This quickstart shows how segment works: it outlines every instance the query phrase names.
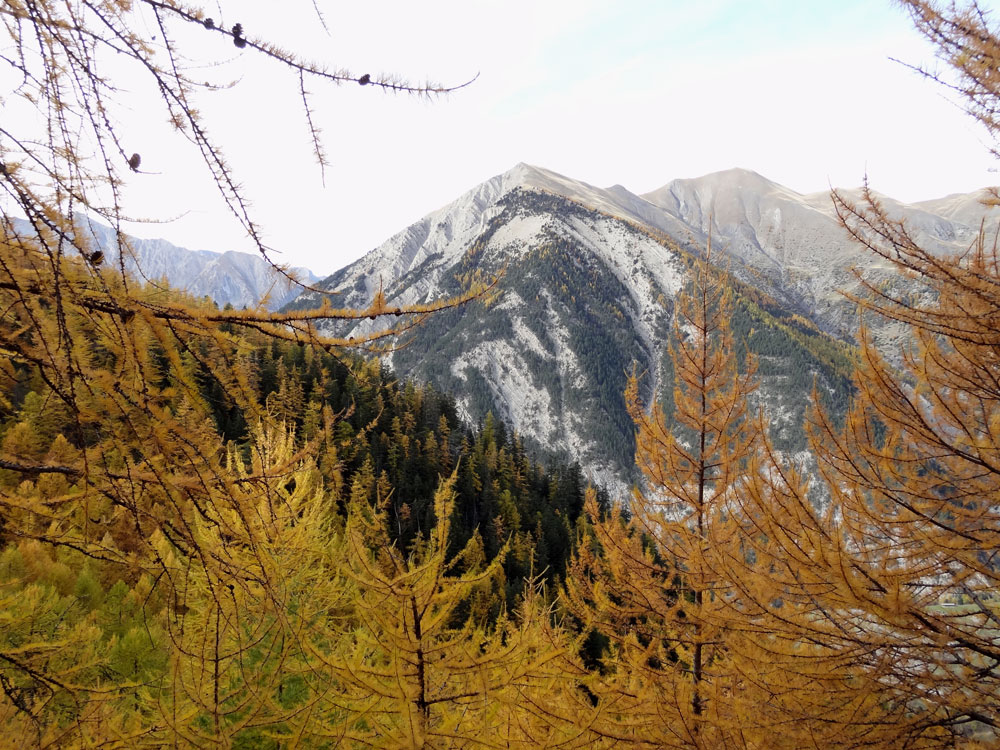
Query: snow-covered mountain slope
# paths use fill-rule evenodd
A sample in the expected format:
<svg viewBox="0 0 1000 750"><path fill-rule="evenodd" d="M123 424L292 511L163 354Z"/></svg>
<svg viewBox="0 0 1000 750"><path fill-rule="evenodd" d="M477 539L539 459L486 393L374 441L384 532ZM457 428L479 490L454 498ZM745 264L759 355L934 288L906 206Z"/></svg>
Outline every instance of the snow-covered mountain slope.
<svg viewBox="0 0 1000 750"><path fill-rule="evenodd" d="M850 388L849 338L858 321L854 306L840 291L860 291L854 268L871 281L912 284L854 242L839 225L829 194L802 195L745 169L674 181L641 197L618 185L604 189L521 163L482 184L398 234L354 264L319 284L340 294L338 304L364 308L380 287L394 304L422 302L458 293L469 272L503 273L500 301L489 308L475 304L432 316L391 359L399 374L428 381L454 394L462 411L475 420L492 411L538 447L571 455L595 478L620 489L630 480L634 442L622 395L627 372L634 366L644 373L645 398L670 399L671 370L667 351L674 296L686 281L690 253L702 253L711 236L714 261L729 271L736 301L732 324L741 344L760 357L761 400L769 407L774 434L782 448L795 452L803 447L802 417L815 379L830 407L843 410ZM908 205L880 197L891 214L906 221L918 239L937 253L962 252L975 240L984 211L979 193ZM877 340L891 356L899 356L899 329L887 321L871 320ZM337 333L366 332L379 322L365 321ZM317 304L315 295L305 294L293 303L297 307ZM857 199L859 191L845 190L843 196ZM987 227L1000 223L988 216Z"/></svg>
<svg viewBox="0 0 1000 750"><path fill-rule="evenodd" d="M136 278L153 282L165 279L171 287L184 290L198 297L208 296L221 307L230 304L235 308L252 307L263 301L269 309L278 309L299 295L302 290L276 271L260 256L237 252L218 252L181 248L161 239L143 239L128 237L132 255L126 255L125 269ZM87 233L87 240L105 253L105 264L117 265L119 254L115 231L104 224L81 217L79 221ZM290 269L297 279L306 284L316 281L317 277L306 268ZM31 228L24 222L16 222L17 230L29 233Z"/></svg>
<svg viewBox="0 0 1000 750"><path fill-rule="evenodd" d="M455 395L461 408L474 420L492 411L540 448L569 454L580 461L592 478L620 487L630 479L634 441L623 397L627 372L635 365L643 373L646 399L669 395L670 369L665 357L675 294L687 280L689 251L696 251L709 227L694 220L713 212L695 204L695 197L709 205L710 191L696 189L640 198L619 186L605 190L522 164L474 189L400 233L362 259L321 282L321 286L340 293L337 303L358 308L367 305L380 284L393 304L420 302L461 291L459 278L471 271L503 273L500 302L488 308L475 304L434 316L393 356L392 364L400 374L426 380ZM834 403L846 399L846 359L836 344L801 316L803 311L768 293L781 285L769 281L762 292L732 279L739 305L732 324L762 358L763 397L772 405L777 436L792 450L802 445L801 416L815 375ZM818 210L803 204L798 210L826 226L830 221ZM317 304L309 293L293 303L298 307ZM364 332L375 324L365 320L349 331Z"/></svg>

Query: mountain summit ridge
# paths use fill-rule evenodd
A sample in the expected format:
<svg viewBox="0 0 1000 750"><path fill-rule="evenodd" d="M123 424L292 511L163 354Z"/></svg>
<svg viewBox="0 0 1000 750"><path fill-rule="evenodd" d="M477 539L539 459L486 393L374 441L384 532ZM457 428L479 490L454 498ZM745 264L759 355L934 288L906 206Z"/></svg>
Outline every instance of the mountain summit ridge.
<svg viewBox="0 0 1000 750"><path fill-rule="evenodd" d="M839 226L828 193L801 194L748 169L738 167L693 178L674 179L655 190L639 195L620 185L601 188L523 161L487 180L400 231L366 255L327 278L323 284L345 291L341 282L350 276L354 281L344 304L355 306L368 302L380 287L388 289L409 274L421 277L397 302L405 304L432 300L440 276L456 263L496 216L499 199L517 189L551 194L668 236L686 250L706 246L710 233L717 251L733 262L732 273L751 284L764 284L769 293L814 315L821 328L839 337L851 334L854 325L840 305L839 289L857 290L857 281L850 270L856 266L875 274L891 273L886 264L864 253ZM979 224L971 225L982 191L908 205L887 197L883 199L889 209L912 224L918 239L940 253L962 252L974 239ZM856 188L843 191L843 195L857 195Z"/></svg>

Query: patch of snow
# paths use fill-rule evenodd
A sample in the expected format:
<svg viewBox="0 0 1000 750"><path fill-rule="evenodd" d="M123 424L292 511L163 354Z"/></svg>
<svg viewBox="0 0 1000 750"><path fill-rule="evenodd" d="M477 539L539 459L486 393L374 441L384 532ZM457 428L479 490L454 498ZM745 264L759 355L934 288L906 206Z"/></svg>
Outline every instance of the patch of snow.
<svg viewBox="0 0 1000 750"><path fill-rule="evenodd" d="M500 298L500 302L493 307L493 310L498 310L511 311L523 309L527 306L522 297L516 291L510 290L505 290Z"/></svg>
<svg viewBox="0 0 1000 750"><path fill-rule="evenodd" d="M513 258L520 255L528 248L532 246L532 241L541 235L545 228L552 220L549 216L542 214L533 214L526 216L516 216L509 222L498 228L491 237L489 244L494 251L513 250L509 257Z"/></svg>
<svg viewBox="0 0 1000 750"><path fill-rule="evenodd" d="M513 317L512 320L514 331L518 343L524 344L526 348L536 354L544 360L548 360L553 358L553 354L546 349L536 335L524 322L520 317Z"/></svg>
<svg viewBox="0 0 1000 750"><path fill-rule="evenodd" d="M562 388L562 400L566 401L568 388L584 389L587 383L575 353L569 343L569 334L555 310L551 295L547 289L543 289L541 293L545 300L545 309L547 321L546 330L547 338L553 343L553 351Z"/></svg>
<svg viewBox="0 0 1000 750"><path fill-rule="evenodd" d="M452 365L451 372L463 380L467 380L467 372L470 368L478 371L489 386L496 404L507 413L500 415L514 430L557 446L561 442L557 427L552 417L554 412L548 390L536 386L528 373L529 369L521 356L506 340L493 340L481 343L460 355Z"/></svg>

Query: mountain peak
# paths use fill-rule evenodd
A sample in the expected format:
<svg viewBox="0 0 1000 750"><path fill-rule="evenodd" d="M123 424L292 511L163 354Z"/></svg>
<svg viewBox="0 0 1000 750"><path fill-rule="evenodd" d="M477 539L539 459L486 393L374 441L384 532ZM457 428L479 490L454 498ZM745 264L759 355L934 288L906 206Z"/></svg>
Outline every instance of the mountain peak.
<svg viewBox="0 0 1000 750"><path fill-rule="evenodd" d="M709 173L697 179L704 181L727 181L742 184L760 184L775 185L777 184L755 171L747 168L739 167L733 167L727 169Z"/></svg>
<svg viewBox="0 0 1000 750"><path fill-rule="evenodd" d="M662 205L662 200L668 195L682 193L696 193L700 195L712 195L719 196L750 192L761 196L771 194L779 195L784 198L801 199L801 194L775 182L750 169L736 167L706 174L700 177L692 178L675 179L658 189L642 196L657 205Z"/></svg>
<svg viewBox="0 0 1000 750"><path fill-rule="evenodd" d="M521 162L500 176L500 179L511 188L516 187L532 188L568 197L596 188L553 171Z"/></svg>
<svg viewBox="0 0 1000 750"><path fill-rule="evenodd" d="M524 162L519 162L504 174L508 175L522 177L526 177L538 173L548 174L549 170Z"/></svg>

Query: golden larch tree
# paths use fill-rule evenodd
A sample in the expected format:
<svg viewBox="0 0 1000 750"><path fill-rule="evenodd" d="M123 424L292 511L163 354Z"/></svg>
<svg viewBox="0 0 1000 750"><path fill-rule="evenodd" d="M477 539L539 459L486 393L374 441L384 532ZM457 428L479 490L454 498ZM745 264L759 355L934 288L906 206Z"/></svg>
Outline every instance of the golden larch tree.
<svg viewBox="0 0 1000 750"><path fill-rule="evenodd" d="M855 398L842 426L818 407L811 418L810 436L826 498L820 509L808 502L802 482L775 483L771 503L757 503L758 518L768 543L759 547L772 572L771 580L791 618L781 608L771 607L787 637L817 644L828 675L846 675L839 688L827 679L829 688L851 712L826 714L858 737L848 747L866 742L883 747L993 747L1000 737L1000 626L998 599L1000 520L1000 390L997 372L1000 349L1000 275L995 228L984 229L965 253L947 258L926 250L906 222L893 217L866 185L858 202L836 191L832 199L842 224L855 240L897 268L909 286L902 292L891 286L866 284L866 294L855 299L866 315L880 315L908 329L912 336L894 361L887 361L862 326ZM978 5L905 0L901 3L950 68L930 75L962 96L970 113L996 138L1000 95L1000 37L988 14ZM984 196L986 206L998 203L995 189ZM803 707L820 717L822 702ZM859 738L857 728L869 727L869 737Z"/></svg>
<svg viewBox="0 0 1000 750"><path fill-rule="evenodd" d="M633 373L626 392L627 407L636 425L636 459L645 479L644 488L635 490L626 515L620 507L601 518L593 495L587 505L592 521L592 541L584 540L566 587L570 609L612 644L614 680L597 681L595 689L621 724L607 731L632 738L636 743L670 747L716 747L745 744L739 737L760 720L740 703L746 692L731 661L739 655L730 642L745 635L734 618L729 563L739 556L739 529L733 512L734 498L752 480L747 472L754 452L760 449L764 434L760 415L752 410L749 401L756 388L754 359L748 355L742 365L728 324L733 305L724 274L702 259L693 261L690 288L677 295L671 349L674 383L670 413L656 402L647 410L639 399L639 378Z"/></svg>
<svg viewBox="0 0 1000 750"><path fill-rule="evenodd" d="M351 81L371 88L432 94L438 86L410 86L396 79L337 71L276 48L255 31L219 21L239 4L157 1L77 3L58 0L0 2L0 33L5 39L2 65L15 69L19 85L13 95L37 110L37 116L0 122L0 405L6 428L0 446L0 512L3 540L20 560L40 546L55 567L89 561L113 584L138 592L148 634L122 632L106 655L87 647L85 635L102 613L75 603L65 625L0 643L0 716L24 733L3 738L21 746L134 747L172 737L199 746L223 745L265 723L307 733L309 709L317 693L289 688L269 665L255 678L243 668L261 653L303 679L316 673L293 637L303 639L299 584L316 586L310 602L339 598L322 579L287 575L284 568L309 557L308 537L289 510L306 496L304 453L324 448L323 465L335 475L331 419L313 419L311 441L277 460L250 458L275 455L283 420L258 399L252 350L268 338L333 352L393 333L390 329L350 342L318 332L321 321L385 317L402 327L454 300L401 310L380 294L362 310L338 310L325 301L318 309L278 314L262 309L228 310L140 281L125 271L133 255L122 225L129 217L127 183L142 179L142 154L134 153L116 113L136 103L129 94L146 83L154 111L188 139L232 215L265 258L271 257L235 174L197 105L223 85L185 55L187 39L201 39L225 58L235 48L292 73L303 101L312 144L322 165L323 153L309 105L308 86ZM11 564L0 595L6 603L30 589L38 604L9 611L15 620L60 610L48 578ZM235 453L215 428L215 408L223 405L251 426ZM99 219L113 228L115 248L95 247L89 220ZM146 670L137 655L149 644L170 652L168 662ZM287 416L300 410L292 382L280 403ZM66 597L69 579L60 572L53 590ZM104 252L113 249L120 262L110 268ZM55 654L77 653L78 667ZM119 658L128 642L135 659ZM177 680L166 690L161 680L168 674ZM123 84L122 70L138 75Z"/></svg>
<svg viewBox="0 0 1000 750"><path fill-rule="evenodd" d="M450 521L455 501L455 473L443 480L434 497L435 524L426 537L418 537L409 551L390 541L383 496L370 505L361 493L351 501L334 572L357 592L336 650L321 658L329 679L329 694L323 699L341 715L329 729L329 737L361 746L391 748L590 747L590 735L576 723L589 712L575 713L566 705L583 670L573 661L574 640L551 620L551 611L533 583L517 612L503 615L492 625L476 614L475 602L483 590L502 589L503 552L487 564L477 535L456 554L449 554Z"/></svg>

